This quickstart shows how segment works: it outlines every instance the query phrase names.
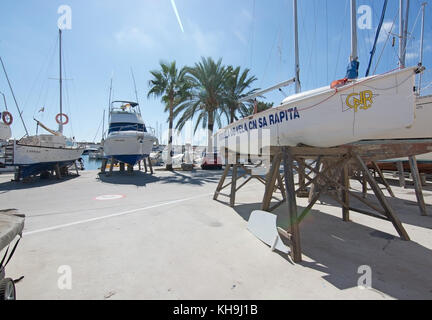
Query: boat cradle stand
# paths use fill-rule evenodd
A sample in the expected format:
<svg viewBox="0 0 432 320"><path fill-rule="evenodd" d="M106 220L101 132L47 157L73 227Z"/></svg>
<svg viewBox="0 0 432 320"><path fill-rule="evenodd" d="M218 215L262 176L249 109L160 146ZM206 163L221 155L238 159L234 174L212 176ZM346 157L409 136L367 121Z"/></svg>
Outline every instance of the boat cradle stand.
<svg viewBox="0 0 432 320"><path fill-rule="evenodd" d="M358 147L343 146L332 148L297 147L271 147L271 166L265 178L265 190L262 202L262 211L272 211L284 203L288 204L285 214L290 225L285 229L278 227L278 232L284 243L290 247L290 256L295 263L301 262L302 258L300 238L300 224L321 196L326 194L342 206L342 219L346 222L350 221L350 211L356 212L391 222L402 239L407 241L411 239L399 219L387 200L378 184L370 172L363 158L369 149ZM237 170L244 165L236 163L227 165L214 195L214 200L217 200L219 195L224 195L230 197L230 205L234 207L235 199L235 193L246 183L250 181L251 177L238 188L236 188ZM361 196L351 189L349 181L350 172L361 172L365 181L369 184L377 199L379 204ZM309 205L299 213L296 201L296 195L301 189L310 186ZM307 182L301 185L297 189L294 180L294 171L301 172ZM350 202L351 197L355 198L374 211L351 207ZM231 167L233 172L231 182L224 186L225 180ZM219 192L224 188L231 184L231 194L227 195ZM276 191L282 193L282 200L273 196ZM271 207L271 202L275 199L279 201ZM280 168L283 164L283 172L281 177ZM278 216L278 220L283 217Z"/></svg>
<svg viewBox="0 0 432 320"><path fill-rule="evenodd" d="M416 158L415 156L408 156L408 162L410 174L412 178L412 183L414 186L416 196L421 215L424 216L428 216L425 202L423 194L423 185L426 185L426 180L424 174L420 174ZM403 161L398 160L393 162L397 170L397 174L399 177L399 186L402 188L406 188L406 184L405 177ZM381 169L377 163L374 160L369 167L380 176L380 179L386 187L392 197L395 197L388 182L382 173Z"/></svg>
<svg viewBox="0 0 432 320"><path fill-rule="evenodd" d="M102 161L101 169L101 173L110 176L112 173L115 165L119 163L119 168L120 172L125 172L125 163L120 162L116 161L113 157L109 158L104 158ZM147 157L142 160L144 165L145 171L145 173L147 173L149 168L151 174L155 174L154 173L151 161L149 157ZM133 166L127 164L127 172L130 174L134 173L133 172ZM110 172L106 172L106 169L109 161L110 164L109 171ZM139 167L139 171L141 171L141 161L138 163ZM147 165L148 162L148 167Z"/></svg>

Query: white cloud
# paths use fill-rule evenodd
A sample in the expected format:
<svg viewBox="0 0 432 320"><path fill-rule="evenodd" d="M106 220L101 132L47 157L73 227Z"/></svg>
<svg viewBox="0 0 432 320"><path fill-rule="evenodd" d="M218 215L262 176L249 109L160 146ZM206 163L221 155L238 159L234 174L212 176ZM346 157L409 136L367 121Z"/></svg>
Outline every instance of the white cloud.
<svg viewBox="0 0 432 320"><path fill-rule="evenodd" d="M234 35L239 39L242 44L247 45L247 41L244 35L242 35L244 34L239 31L241 30L236 30L235 32L234 30Z"/></svg>
<svg viewBox="0 0 432 320"><path fill-rule="evenodd" d="M114 36L118 44L123 45L131 45L129 44L137 45L137 44L145 47L149 49L155 47L155 41L147 34L143 32L137 27L127 27L115 33Z"/></svg>
<svg viewBox="0 0 432 320"><path fill-rule="evenodd" d="M185 33L186 39L187 42L191 42L196 49L199 55L206 56L218 55L220 53L220 49L222 40L222 35L217 32L203 32L201 28L196 24L189 20L188 23L189 27L188 28L188 32Z"/></svg>
<svg viewBox="0 0 432 320"><path fill-rule="evenodd" d="M243 19L244 18L249 21L252 21L253 17L249 10L243 8L241 11L240 15Z"/></svg>
<svg viewBox="0 0 432 320"><path fill-rule="evenodd" d="M392 24L394 23L391 21L386 21L388 22L384 22L382 26L381 31L378 38L378 43L382 43L386 41L389 33L393 32L393 34L396 27L396 24Z"/></svg>
<svg viewBox="0 0 432 320"><path fill-rule="evenodd" d="M406 59L407 61L410 60L418 59L419 57L419 53L417 52L407 52L406 55Z"/></svg>

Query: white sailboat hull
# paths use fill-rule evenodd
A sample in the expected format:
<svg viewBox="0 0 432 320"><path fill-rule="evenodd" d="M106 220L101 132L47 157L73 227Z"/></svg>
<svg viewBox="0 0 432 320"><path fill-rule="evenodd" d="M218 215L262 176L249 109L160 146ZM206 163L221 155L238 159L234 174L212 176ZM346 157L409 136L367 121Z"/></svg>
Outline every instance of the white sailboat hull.
<svg viewBox="0 0 432 320"><path fill-rule="evenodd" d="M418 97L416 98L415 119L414 123L409 127L400 129L385 135L380 136L376 139L417 139L432 138L432 127L431 123L432 119L432 95L428 95L430 96ZM432 153L417 155L416 158L418 162L427 163L432 163ZM386 160L389 161L408 161L408 158L397 158L399 159Z"/></svg>
<svg viewBox="0 0 432 320"><path fill-rule="evenodd" d="M414 123L410 126L393 131L386 134L380 135L377 136L377 139L413 139L428 138L432 138L432 127L431 123L432 119L432 95L422 97L417 97L415 100L415 118Z"/></svg>
<svg viewBox="0 0 432 320"><path fill-rule="evenodd" d="M11 130L9 126L2 122L0 122L0 140L6 141L6 140L10 139L11 135Z"/></svg>
<svg viewBox="0 0 432 320"><path fill-rule="evenodd" d="M366 139L375 139L380 136L411 126L414 121L414 110L415 98L413 92L416 68L409 68L382 75L360 79L337 89L327 87L292 96L285 99L279 107L273 108L236 122L216 132L217 147L222 148L227 147L230 151L251 155L268 154L270 146L296 146L300 144L317 147L331 147Z"/></svg>
<svg viewBox="0 0 432 320"><path fill-rule="evenodd" d="M74 161L80 158L84 149L72 148L51 148L39 146L32 146L22 145L16 144L14 152L14 165L20 166L23 165L30 165L48 163L58 163Z"/></svg>

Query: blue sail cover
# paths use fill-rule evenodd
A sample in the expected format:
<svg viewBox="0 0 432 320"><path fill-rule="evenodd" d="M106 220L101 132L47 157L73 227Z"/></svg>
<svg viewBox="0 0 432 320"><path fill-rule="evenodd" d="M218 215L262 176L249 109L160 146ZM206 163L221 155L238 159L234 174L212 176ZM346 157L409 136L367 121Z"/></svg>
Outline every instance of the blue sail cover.
<svg viewBox="0 0 432 320"><path fill-rule="evenodd" d="M347 68L347 72L345 78L350 79L354 79L358 78L359 62L360 61L354 60L350 62Z"/></svg>

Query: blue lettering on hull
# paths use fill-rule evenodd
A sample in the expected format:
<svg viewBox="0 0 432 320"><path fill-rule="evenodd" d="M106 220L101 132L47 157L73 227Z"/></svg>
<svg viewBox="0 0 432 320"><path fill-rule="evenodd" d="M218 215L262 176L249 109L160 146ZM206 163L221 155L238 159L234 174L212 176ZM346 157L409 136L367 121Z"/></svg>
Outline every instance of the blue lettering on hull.
<svg viewBox="0 0 432 320"><path fill-rule="evenodd" d="M290 121L296 120L301 118L300 113L296 107L281 111L279 111L254 119L247 121L242 124L239 124L234 127L227 130L224 136L234 136L242 133L259 129L265 128L269 126L280 124Z"/></svg>

